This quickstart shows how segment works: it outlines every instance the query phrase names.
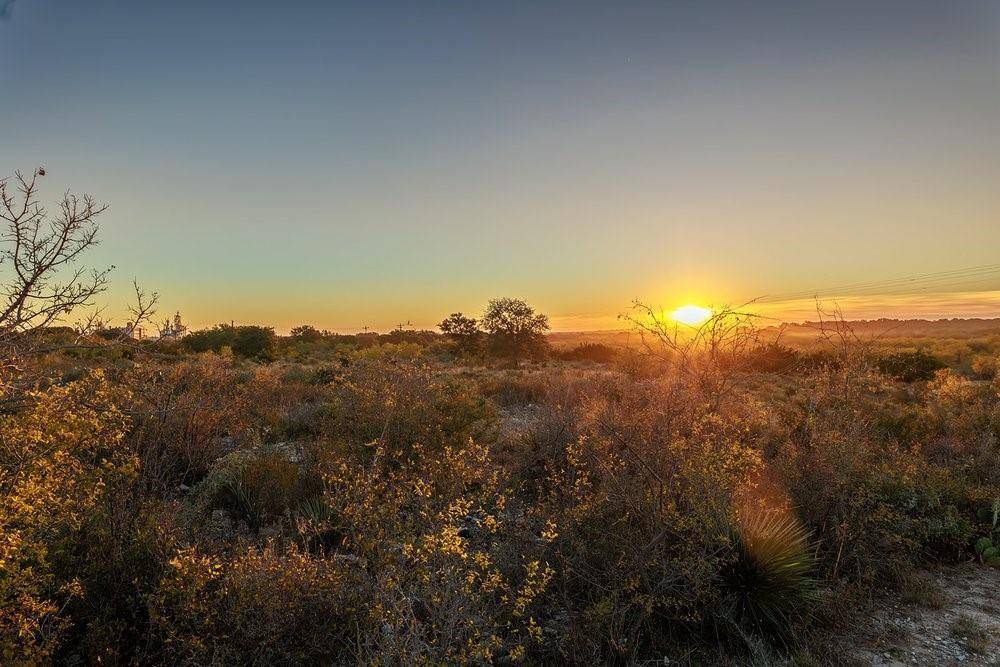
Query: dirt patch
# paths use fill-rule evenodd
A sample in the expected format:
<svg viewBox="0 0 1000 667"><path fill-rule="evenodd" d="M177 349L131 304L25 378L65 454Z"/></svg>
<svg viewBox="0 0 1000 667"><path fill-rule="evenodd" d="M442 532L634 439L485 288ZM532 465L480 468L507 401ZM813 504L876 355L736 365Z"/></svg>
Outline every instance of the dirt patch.
<svg viewBox="0 0 1000 667"><path fill-rule="evenodd" d="M861 664L899 666L934 665L1000 665L1000 569L969 565L960 567L936 569L923 573L906 586L900 595L879 606L858 628L853 657Z"/></svg>

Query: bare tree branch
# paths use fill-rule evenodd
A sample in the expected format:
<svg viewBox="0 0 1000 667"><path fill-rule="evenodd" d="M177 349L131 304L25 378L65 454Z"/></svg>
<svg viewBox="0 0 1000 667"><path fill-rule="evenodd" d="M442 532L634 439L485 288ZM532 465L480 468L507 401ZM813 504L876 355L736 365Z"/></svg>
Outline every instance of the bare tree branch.
<svg viewBox="0 0 1000 667"><path fill-rule="evenodd" d="M689 381L710 404L717 405L733 386L740 363L750 358L750 352L761 344L761 336L757 321L759 316L746 310L752 301L737 307L724 306L715 308L706 321L698 325L685 325L663 317L662 310L636 300L633 304L632 312L619 317L632 324L648 354L657 357L681 377Z"/></svg>
<svg viewBox="0 0 1000 667"><path fill-rule="evenodd" d="M63 195L55 215L51 217L38 198L38 179L46 173L40 167L29 177L18 171L13 177L0 180L0 219L4 227L0 233L0 354L5 361L14 359L36 341L36 333L61 321L74 310L92 305L94 297L106 290L111 267L99 270L75 266L83 253L98 243L97 218L108 209L106 204L98 204L89 194L79 197L68 192Z"/></svg>

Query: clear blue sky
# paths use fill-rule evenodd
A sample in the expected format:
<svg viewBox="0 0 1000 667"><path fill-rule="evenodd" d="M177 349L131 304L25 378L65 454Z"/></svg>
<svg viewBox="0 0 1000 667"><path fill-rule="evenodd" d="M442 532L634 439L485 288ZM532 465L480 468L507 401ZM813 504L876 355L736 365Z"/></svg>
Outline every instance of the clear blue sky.
<svg viewBox="0 0 1000 667"><path fill-rule="evenodd" d="M181 309L197 326L232 319L287 327L302 321L329 328L388 327L401 320L429 326L454 310L477 311L490 296L522 296L550 314L562 329L613 326L614 318L635 296L672 306L685 301L716 302L1000 261L1000 2L383 2L107 2L84 0L0 0L0 174L46 166L45 193L51 202L67 187L111 203L94 261L118 265L111 306L123 304L131 277L163 293L163 310ZM996 281L967 289L1000 289Z"/></svg>

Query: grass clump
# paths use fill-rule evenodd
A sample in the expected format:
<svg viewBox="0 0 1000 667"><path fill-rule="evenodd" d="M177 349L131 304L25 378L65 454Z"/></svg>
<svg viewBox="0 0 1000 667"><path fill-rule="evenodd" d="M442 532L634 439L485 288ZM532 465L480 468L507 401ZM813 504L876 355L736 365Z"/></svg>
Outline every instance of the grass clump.
<svg viewBox="0 0 1000 667"><path fill-rule="evenodd" d="M931 575L925 572L915 572L904 577L901 583L901 601L905 604L935 610L943 608L946 602L946 597L944 592Z"/></svg>
<svg viewBox="0 0 1000 667"><path fill-rule="evenodd" d="M958 641L971 653L984 654L988 646L990 638L989 633L977 619L963 613L949 624L949 634Z"/></svg>

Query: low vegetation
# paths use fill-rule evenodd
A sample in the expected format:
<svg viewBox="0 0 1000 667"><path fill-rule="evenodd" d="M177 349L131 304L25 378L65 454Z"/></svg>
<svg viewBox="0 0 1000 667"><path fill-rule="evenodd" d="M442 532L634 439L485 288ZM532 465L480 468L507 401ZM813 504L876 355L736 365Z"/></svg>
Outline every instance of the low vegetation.
<svg viewBox="0 0 1000 667"><path fill-rule="evenodd" d="M544 335L548 320L520 300L491 301L481 319L455 313L442 324L443 333L407 331L342 337L304 326L283 337L266 328L221 326L174 341L138 343L83 330L69 333L7 322L0 441L0 657L3 663L203 664L632 663L665 659L702 664L758 661L769 655L830 663L821 637L851 624L865 604L884 591L901 588L915 603L932 604L937 593L915 571L930 562L995 564L1000 498L1000 381L984 368L941 367L901 346L891 357L857 344L826 348L821 355L773 345L736 313L720 312L684 339L669 338L656 320L645 320L646 350L596 345L551 349ZM983 645L977 628L968 622L951 630L973 649ZM39 344L70 335L67 345Z"/></svg>

